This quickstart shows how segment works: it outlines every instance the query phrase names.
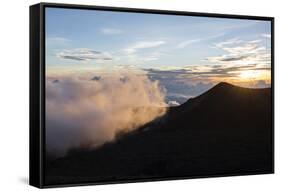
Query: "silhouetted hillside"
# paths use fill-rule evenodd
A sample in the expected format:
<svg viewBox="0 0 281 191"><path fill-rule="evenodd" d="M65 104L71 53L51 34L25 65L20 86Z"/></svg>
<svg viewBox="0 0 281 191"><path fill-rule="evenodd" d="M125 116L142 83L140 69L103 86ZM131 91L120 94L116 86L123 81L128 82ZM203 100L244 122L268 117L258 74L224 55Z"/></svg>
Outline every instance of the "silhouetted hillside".
<svg viewBox="0 0 281 191"><path fill-rule="evenodd" d="M185 103L177 107L172 107L162 119L150 123L135 131L119 137L116 141L91 151L73 151L66 157L47 163L45 183L50 184L91 182L104 181L121 181L127 179L131 180L138 179L180 177L190 177L214 175L227 175L261 173L268 173L273 171L272 156L272 132L271 109L271 89L251 89L238 87L227 83L220 83L198 97L190 99Z"/></svg>

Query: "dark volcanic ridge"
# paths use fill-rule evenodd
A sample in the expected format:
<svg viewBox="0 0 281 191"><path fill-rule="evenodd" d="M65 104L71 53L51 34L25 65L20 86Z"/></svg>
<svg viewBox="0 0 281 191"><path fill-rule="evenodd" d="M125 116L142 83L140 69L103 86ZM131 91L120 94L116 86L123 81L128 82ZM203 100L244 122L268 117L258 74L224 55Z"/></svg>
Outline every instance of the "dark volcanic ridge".
<svg viewBox="0 0 281 191"><path fill-rule="evenodd" d="M182 105L169 108L168 112L162 118L145 125L134 131L126 134L122 134L114 141L93 150L74 149L65 157L46 163L46 183L51 184L108 181L116 181L132 179L172 177L181 177L236 174L258 173L273 172L272 155L272 131L271 88L259 89L253 89L238 87L223 81L198 97L190 99Z"/></svg>

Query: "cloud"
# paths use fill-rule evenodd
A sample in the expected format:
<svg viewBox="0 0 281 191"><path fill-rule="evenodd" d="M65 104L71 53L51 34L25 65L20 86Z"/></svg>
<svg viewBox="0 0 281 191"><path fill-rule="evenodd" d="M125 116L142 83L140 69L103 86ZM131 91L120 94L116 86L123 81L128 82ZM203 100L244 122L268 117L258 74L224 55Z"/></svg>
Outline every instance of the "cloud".
<svg viewBox="0 0 281 191"><path fill-rule="evenodd" d="M232 56L229 57L221 58L221 61L236 61L245 59L249 56L245 55L241 55L243 56L239 56L235 57L235 56L230 57Z"/></svg>
<svg viewBox="0 0 281 191"><path fill-rule="evenodd" d="M121 34L124 32L122 30L114 28L104 28L100 30L102 31L101 32L106 35L114 35Z"/></svg>
<svg viewBox="0 0 281 191"><path fill-rule="evenodd" d="M264 33L266 34L262 34L262 37L267 38L271 38L271 34Z"/></svg>
<svg viewBox="0 0 281 191"><path fill-rule="evenodd" d="M56 80L52 80L52 83L59 83L59 80L55 79Z"/></svg>
<svg viewBox="0 0 281 191"><path fill-rule="evenodd" d="M252 86L256 88L267 88L271 86L271 85L264 80L260 80L258 81L253 83Z"/></svg>
<svg viewBox="0 0 281 191"><path fill-rule="evenodd" d="M123 50L127 53L130 54L131 54L136 52L137 50L142 49L152 48L160 46L166 44L166 42L164 41L141 41L134 44L135 45L130 46Z"/></svg>
<svg viewBox="0 0 281 191"><path fill-rule="evenodd" d="M91 80L96 81L97 81L101 80L101 76L95 76L91 78Z"/></svg>
<svg viewBox="0 0 281 191"><path fill-rule="evenodd" d="M199 42L203 39L197 38L199 39L195 39L184 41L182 42L177 45L177 48L185 48L187 46L197 42Z"/></svg>
<svg viewBox="0 0 281 191"><path fill-rule="evenodd" d="M179 106L180 105L177 101L173 100L171 101L170 102L169 100L168 105L173 107L174 106Z"/></svg>
<svg viewBox="0 0 281 191"><path fill-rule="evenodd" d="M96 51L90 49L84 48L78 48L80 49L67 50L63 50L63 51L58 53L57 56L58 57L62 59L66 59L70 60L81 61L100 60L112 60L112 58L110 54L106 52L102 52Z"/></svg>
<svg viewBox="0 0 281 191"><path fill-rule="evenodd" d="M237 61L241 61L245 60L249 57L251 56L249 55L240 55L232 54L230 55L225 55L210 57L209 56L206 60L211 62L218 63L224 63Z"/></svg>
<svg viewBox="0 0 281 191"><path fill-rule="evenodd" d="M236 38L234 39L230 39L226 41L215 44L215 47L224 51L226 53L225 54L218 56L214 56L208 57L204 60L214 63L219 64L243 64L271 64L271 57L270 49L268 49L262 44L262 40L258 39L259 40L246 41L240 40Z"/></svg>
<svg viewBox="0 0 281 191"><path fill-rule="evenodd" d="M215 47L222 48L228 45L232 45L241 43L242 41L237 38L231 38L233 39L229 39L225 41L221 42L215 44Z"/></svg>
<svg viewBox="0 0 281 191"><path fill-rule="evenodd" d="M93 148L115 139L118 133L130 131L139 127L146 123L151 121L165 113L165 91L159 85L158 81L152 81L145 75L141 75L130 73L123 73L115 72L107 76L102 76L90 75L99 78L99 80L92 80L85 74L74 76L68 74L64 76L55 76L60 81L57 83L52 83L52 80L47 80L46 85L46 140L47 152L57 156L61 156L67 153L69 149L80 147L87 148ZM53 79L54 77L50 76L46 79Z"/></svg>
<svg viewBox="0 0 281 191"><path fill-rule="evenodd" d="M158 60L160 58L154 57L146 57L142 59L142 60L146 62Z"/></svg>
<svg viewBox="0 0 281 191"><path fill-rule="evenodd" d="M181 42L175 47L179 49L184 48L192 44L197 43L203 41L205 41L217 38L222 36L226 34L223 33L219 33L214 35L209 35L209 36L205 38L201 38L191 39L184 41Z"/></svg>

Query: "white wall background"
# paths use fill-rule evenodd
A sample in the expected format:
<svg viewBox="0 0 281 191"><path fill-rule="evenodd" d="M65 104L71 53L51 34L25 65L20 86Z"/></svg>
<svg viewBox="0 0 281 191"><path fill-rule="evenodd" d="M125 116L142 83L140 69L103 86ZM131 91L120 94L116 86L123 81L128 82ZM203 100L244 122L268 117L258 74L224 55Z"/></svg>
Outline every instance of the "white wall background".
<svg viewBox="0 0 281 191"><path fill-rule="evenodd" d="M37 189L28 185L28 124L29 118L28 109L29 105L28 101L29 83L28 79L29 75L29 5L40 2L36 0L2 0L0 7L0 116L0 190L7 191L12 190L14 191L33 190ZM143 183L119 184L115 185L89 186L58 189L54 190L64 190L83 191L96 189L101 191L126 190L208 190L224 191L251 190L278 190L278 186L281 186L281 170L280 164L281 160L280 151L281 140L280 127L281 123L280 114L281 105L279 97L281 97L281 68L279 64L279 57L281 42L278 35L281 34L281 14L279 1L275 0L252 1L240 0L234 0L230 1L222 0L211 0L213 1L201 0L192 1L184 0L91 0L54 0L51 2L112 6L144 8L175 10L232 14L258 15L263 16L271 16L275 17L275 43L276 47L275 56L275 72L276 92L275 96L276 100L275 106L276 120L275 127L276 173L273 175L263 175L221 178L216 178L200 179Z"/></svg>

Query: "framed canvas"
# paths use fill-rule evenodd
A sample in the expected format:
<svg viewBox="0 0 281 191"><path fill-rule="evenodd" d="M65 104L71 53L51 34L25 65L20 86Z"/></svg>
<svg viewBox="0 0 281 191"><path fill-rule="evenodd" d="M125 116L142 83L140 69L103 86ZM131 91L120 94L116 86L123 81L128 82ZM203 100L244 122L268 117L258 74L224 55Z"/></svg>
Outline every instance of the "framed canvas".
<svg viewBox="0 0 281 191"><path fill-rule="evenodd" d="M64 186L168 180L205 177L264 174L274 172L274 18L268 17L141 9L60 4L40 3L30 7L30 185L42 188Z"/></svg>

